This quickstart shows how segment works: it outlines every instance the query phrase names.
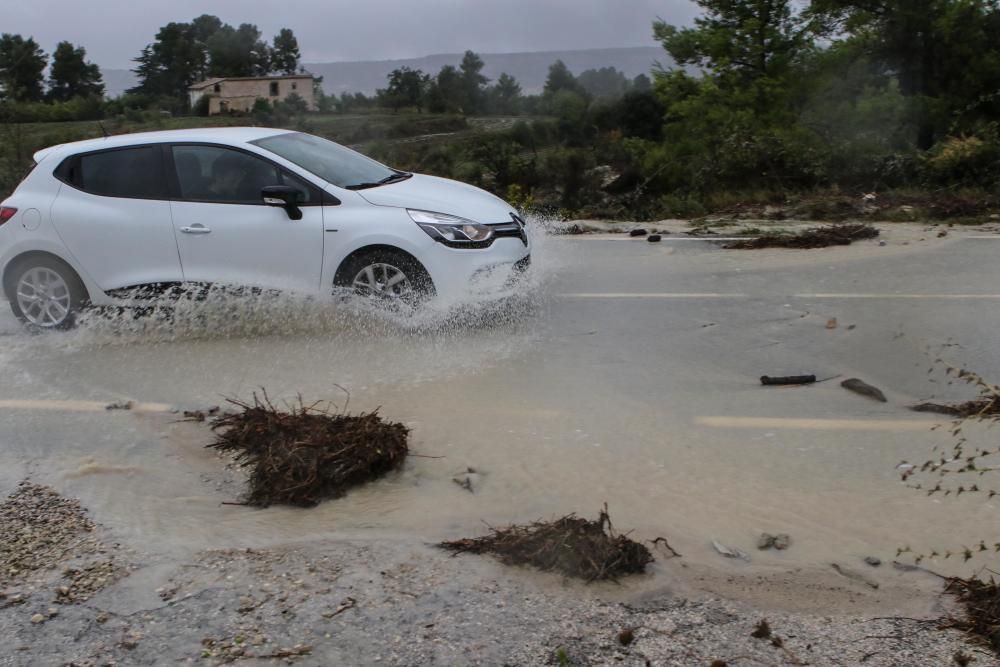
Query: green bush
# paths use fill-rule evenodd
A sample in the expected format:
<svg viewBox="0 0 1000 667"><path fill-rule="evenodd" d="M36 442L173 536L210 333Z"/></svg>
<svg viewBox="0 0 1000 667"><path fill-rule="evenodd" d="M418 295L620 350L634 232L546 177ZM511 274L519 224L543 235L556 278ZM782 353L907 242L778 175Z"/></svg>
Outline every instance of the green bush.
<svg viewBox="0 0 1000 667"><path fill-rule="evenodd" d="M923 172L928 182L939 185L956 185L988 187L995 187L1000 179L1000 144L995 136L948 137L933 147L925 157L923 164Z"/></svg>

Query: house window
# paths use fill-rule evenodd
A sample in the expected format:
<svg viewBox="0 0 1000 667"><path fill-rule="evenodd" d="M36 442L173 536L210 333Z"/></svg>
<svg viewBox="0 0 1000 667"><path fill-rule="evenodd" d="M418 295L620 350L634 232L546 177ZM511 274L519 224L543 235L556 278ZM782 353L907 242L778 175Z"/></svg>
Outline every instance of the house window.
<svg viewBox="0 0 1000 667"><path fill-rule="evenodd" d="M293 91L297 90L297 82L292 82L291 84L291 88Z"/></svg>
<svg viewBox="0 0 1000 667"><path fill-rule="evenodd" d="M221 91L221 85L217 83L213 87L214 93L220 93Z"/></svg>
<svg viewBox="0 0 1000 667"><path fill-rule="evenodd" d="M275 97L279 96L279 82L275 81L270 83L270 96Z"/></svg>

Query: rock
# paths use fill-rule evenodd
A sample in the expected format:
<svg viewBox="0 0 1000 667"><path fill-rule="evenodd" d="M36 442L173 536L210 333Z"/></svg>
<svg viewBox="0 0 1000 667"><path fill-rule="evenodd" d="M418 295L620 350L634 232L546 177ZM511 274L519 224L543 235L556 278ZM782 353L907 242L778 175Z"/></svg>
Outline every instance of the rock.
<svg viewBox="0 0 1000 667"><path fill-rule="evenodd" d="M619 643L623 646L627 646L631 644L634 640L634 628L625 628L619 633L618 638Z"/></svg>
<svg viewBox="0 0 1000 667"><path fill-rule="evenodd" d="M774 535L767 533L762 533L757 542L757 548L760 550L767 550L772 548L778 550L785 550L790 546L791 540L789 534L780 534Z"/></svg>
<svg viewBox="0 0 1000 667"><path fill-rule="evenodd" d="M46 620L45 616L39 613L35 613L37 614L32 615L30 621L34 624L38 624L42 623Z"/></svg>
<svg viewBox="0 0 1000 667"><path fill-rule="evenodd" d="M872 556L868 556L864 558L864 562L870 566L877 567L881 565L881 561L879 558Z"/></svg>
<svg viewBox="0 0 1000 667"><path fill-rule="evenodd" d="M826 328L832 330L832 329L836 329L838 327L838 323L837 318L831 318L827 321L826 326Z"/></svg>
<svg viewBox="0 0 1000 667"><path fill-rule="evenodd" d="M937 235L938 238L942 238L947 236L949 231L945 230L941 230Z"/></svg>
<svg viewBox="0 0 1000 667"><path fill-rule="evenodd" d="M106 410L132 410L135 406L135 402L130 400L126 401L118 401L111 403L107 404L105 407Z"/></svg>
<svg viewBox="0 0 1000 667"><path fill-rule="evenodd" d="M882 391L856 378L850 378L841 383L842 387L860 395L867 397L880 402L888 402Z"/></svg>
<svg viewBox="0 0 1000 667"><path fill-rule="evenodd" d="M95 621L99 624L106 623L109 619L109 614L105 612L101 612L96 616Z"/></svg>
<svg viewBox="0 0 1000 667"><path fill-rule="evenodd" d="M879 584L864 575L849 569L843 567L836 563L832 563L831 566L836 572L847 578L864 584L874 589L879 589Z"/></svg>
<svg viewBox="0 0 1000 667"><path fill-rule="evenodd" d="M745 552L739 549L729 547L713 539L712 544L713 548L720 554L728 558L739 559L749 563L751 560L750 556Z"/></svg>
<svg viewBox="0 0 1000 667"><path fill-rule="evenodd" d="M887 245L887 242L884 240L880 240L879 242L879 246L883 247Z"/></svg>
<svg viewBox="0 0 1000 667"><path fill-rule="evenodd" d="M648 242L653 243L660 242L662 237L658 234L652 234L654 235L650 235L647 239Z"/></svg>
<svg viewBox="0 0 1000 667"><path fill-rule="evenodd" d="M629 237L643 237L647 235L647 230L643 228L637 228L629 231Z"/></svg>

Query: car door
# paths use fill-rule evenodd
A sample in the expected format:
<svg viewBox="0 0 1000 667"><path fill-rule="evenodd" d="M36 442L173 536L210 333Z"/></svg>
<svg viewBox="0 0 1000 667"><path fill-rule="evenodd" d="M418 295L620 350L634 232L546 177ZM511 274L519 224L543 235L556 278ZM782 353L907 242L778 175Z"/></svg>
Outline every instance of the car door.
<svg viewBox="0 0 1000 667"><path fill-rule="evenodd" d="M160 145L145 145L89 152L67 157L53 173L62 183L50 211L54 226L67 249L102 290L110 290L154 283L178 282L182 280L182 271L174 234Z"/></svg>
<svg viewBox="0 0 1000 667"><path fill-rule="evenodd" d="M260 156L234 147L212 144L181 143L169 145L167 162L171 175L171 213L185 281L189 282L249 285L315 292L320 284L324 239L321 191ZM301 219L293 219L284 208L264 204L261 189L274 185L290 185L302 191Z"/></svg>

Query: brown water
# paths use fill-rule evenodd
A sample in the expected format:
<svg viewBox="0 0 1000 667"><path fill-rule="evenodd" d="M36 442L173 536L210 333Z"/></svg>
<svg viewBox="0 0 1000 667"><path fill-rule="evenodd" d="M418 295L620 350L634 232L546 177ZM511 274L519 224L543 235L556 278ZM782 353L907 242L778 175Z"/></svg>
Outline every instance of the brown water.
<svg viewBox="0 0 1000 667"><path fill-rule="evenodd" d="M510 299L459 304L417 322L293 298L195 305L170 322L97 319L62 337L30 337L16 333L5 337L3 398L114 400L125 398L199 409L265 387L274 399L329 400L356 411L374 409L413 428L413 452L435 458L412 457L402 472L314 509L251 509L219 503L239 499L241 475L204 447L211 435L204 424L179 423L169 414L7 411L0 434L5 486L26 471L82 497L98 519L126 539L163 551L263 545L330 538L399 536L431 541L479 533L485 523L496 524L566 514L594 515L606 501L616 525L648 540L661 535L686 556L735 568L712 551L713 538L753 554L755 568L819 565L835 560L854 564L869 554L889 560L902 545L926 548L957 546L997 525L996 503L979 496L930 499L899 484L898 463L924 460L933 446L949 443L929 419L903 410L907 401L930 394L925 347L949 338L982 364L996 360L980 335L997 324L994 313L969 314L959 303L930 314L917 305L810 304L789 294L829 291L838 267L866 267L867 251L834 251L819 270L790 254L763 267L759 256L734 257L708 246L653 246L543 238L534 253L537 272L523 293ZM728 429L701 425L704 416L904 421L909 427L878 431L812 430L774 426ZM860 375L885 388L891 403L874 404L840 389L839 380L799 389L763 390L755 376L805 370L824 375ZM739 299L709 298L640 303L633 299L586 300L561 296L602 286L606 291L749 293ZM757 552L753 545L761 531L790 533L794 545L786 552ZM481 475L481 486L470 494L451 479L471 466ZM846 326L830 332L823 324L834 315ZM934 564L939 571L958 568L951 560Z"/></svg>

